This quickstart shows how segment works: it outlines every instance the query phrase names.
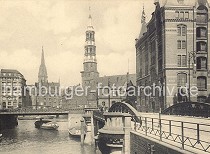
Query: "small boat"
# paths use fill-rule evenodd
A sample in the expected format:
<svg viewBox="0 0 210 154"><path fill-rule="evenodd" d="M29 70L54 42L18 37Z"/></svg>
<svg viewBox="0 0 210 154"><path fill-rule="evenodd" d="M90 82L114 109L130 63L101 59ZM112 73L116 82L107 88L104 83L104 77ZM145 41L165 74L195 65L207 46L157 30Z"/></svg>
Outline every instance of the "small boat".
<svg viewBox="0 0 210 154"><path fill-rule="evenodd" d="M58 125L56 122L47 122L49 123L44 123L39 127L43 129L53 130L57 130L59 126Z"/></svg>
<svg viewBox="0 0 210 154"><path fill-rule="evenodd" d="M40 118L40 120L35 121L34 125L35 123L35 128L41 128L42 125L53 121L47 120L43 120L45 119Z"/></svg>
<svg viewBox="0 0 210 154"><path fill-rule="evenodd" d="M35 128L47 129L50 130L57 130L59 126L58 125L56 122L53 122L49 120L45 120L41 118L39 119L41 120L37 120L34 124L35 124Z"/></svg>
<svg viewBox="0 0 210 154"><path fill-rule="evenodd" d="M76 127L72 128L71 127L68 131L70 136L71 135L73 137L80 137L81 135L81 130L78 128L74 128Z"/></svg>

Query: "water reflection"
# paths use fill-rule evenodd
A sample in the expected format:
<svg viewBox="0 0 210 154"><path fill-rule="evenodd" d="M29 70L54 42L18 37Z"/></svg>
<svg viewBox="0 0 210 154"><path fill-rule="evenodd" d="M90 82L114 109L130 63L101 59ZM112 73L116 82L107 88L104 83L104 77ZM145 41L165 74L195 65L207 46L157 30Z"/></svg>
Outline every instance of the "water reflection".
<svg viewBox="0 0 210 154"><path fill-rule="evenodd" d="M0 141L0 153L9 154L14 154L18 153L25 154L47 154L51 153L72 154L94 154L94 147L88 146L90 145L81 146L80 144L80 140L78 139L73 138L69 137L68 130L68 124L66 120L64 121L57 121L57 122L59 126L58 131L54 130L48 130L38 129L34 127L34 122L36 121L30 120L20 120L19 123L18 127L14 129L10 129L4 130L1 132L3 135L2 141Z"/></svg>

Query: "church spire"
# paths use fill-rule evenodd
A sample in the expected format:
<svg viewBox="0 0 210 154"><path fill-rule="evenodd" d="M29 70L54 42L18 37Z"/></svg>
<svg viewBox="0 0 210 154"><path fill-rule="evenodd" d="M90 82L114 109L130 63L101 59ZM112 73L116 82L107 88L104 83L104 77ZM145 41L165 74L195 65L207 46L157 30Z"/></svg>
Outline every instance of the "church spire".
<svg viewBox="0 0 210 154"><path fill-rule="evenodd" d="M44 50L42 45L42 51L41 60L41 64L39 68L38 81L41 82L47 82L48 78L47 74L47 70L45 65Z"/></svg>
<svg viewBox="0 0 210 154"><path fill-rule="evenodd" d="M45 65L44 53L43 46L42 47L42 52L41 61L41 65Z"/></svg>
<svg viewBox="0 0 210 154"><path fill-rule="evenodd" d="M97 63L96 54L95 37L95 32L92 23L92 19L90 7L89 8L89 15L88 19L89 21L86 32L85 31L86 36L85 45L84 49L85 49L84 55L83 70L81 73L82 77L82 85L85 86L92 86L94 83L91 82L95 81L95 78L99 77L99 74L97 70Z"/></svg>
<svg viewBox="0 0 210 154"><path fill-rule="evenodd" d="M92 23L92 18L91 11L91 7L89 5L89 17L88 18L89 22L87 28L89 30L93 30L94 29Z"/></svg>
<svg viewBox="0 0 210 154"><path fill-rule="evenodd" d="M142 24L140 33L139 38L140 39L144 34L147 30L146 18L145 9L144 11L144 6L143 4L143 9L141 19L141 24Z"/></svg>
<svg viewBox="0 0 210 154"><path fill-rule="evenodd" d="M144 4L143 6L143 9L142 14L141 21L142 25L144 23L146 23L146 16L144 8Z"/></svg>

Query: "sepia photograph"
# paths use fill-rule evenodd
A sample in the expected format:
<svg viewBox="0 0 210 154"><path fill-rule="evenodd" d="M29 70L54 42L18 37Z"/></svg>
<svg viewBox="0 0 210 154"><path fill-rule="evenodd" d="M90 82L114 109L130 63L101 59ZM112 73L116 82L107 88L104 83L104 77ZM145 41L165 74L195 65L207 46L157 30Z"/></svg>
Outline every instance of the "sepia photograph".
<svg viewBox="0 0 210 154"><path fill-rule="evenodd" d="M210 5L210 0L0 0L0 149L0 154L210 154Z"/></svg>

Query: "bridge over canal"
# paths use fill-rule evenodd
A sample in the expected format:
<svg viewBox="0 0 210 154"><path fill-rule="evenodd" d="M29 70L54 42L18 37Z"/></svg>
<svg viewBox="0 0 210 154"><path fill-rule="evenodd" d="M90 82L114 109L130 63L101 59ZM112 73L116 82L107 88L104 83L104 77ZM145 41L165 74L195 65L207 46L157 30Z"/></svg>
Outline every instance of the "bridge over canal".
<svg viewBox="0 0 210 154"><path fill-rule="evenodd" d="M210 119L203 117L199 116L198 113L204 115L201 110L209 111L205 113L210 113L210 107L209 109L205 106L209 104L203 104L199 103L197 104L193 103L182 104L176 105L165 111L165 114L151 113L147 113L139 112L133 107L129 103L119 102L112 105L107 114L106 111L101 118L105 121L104 127L98 130L100 138L106 146L106 150L111 153L118 150L122 153L140 154L143 153L156 153L160 154L173 153L200 153L198 154L206 153L204 154L210 153ZM191 108L197 109L196 115L191 115L194 114L188 110ZM184 110L189 111L190 115L184 114ZM98 116L96 112L92 114ZM174 115L177 113L179 115ZM169 114L173 113L173 115Z"/></svg>

